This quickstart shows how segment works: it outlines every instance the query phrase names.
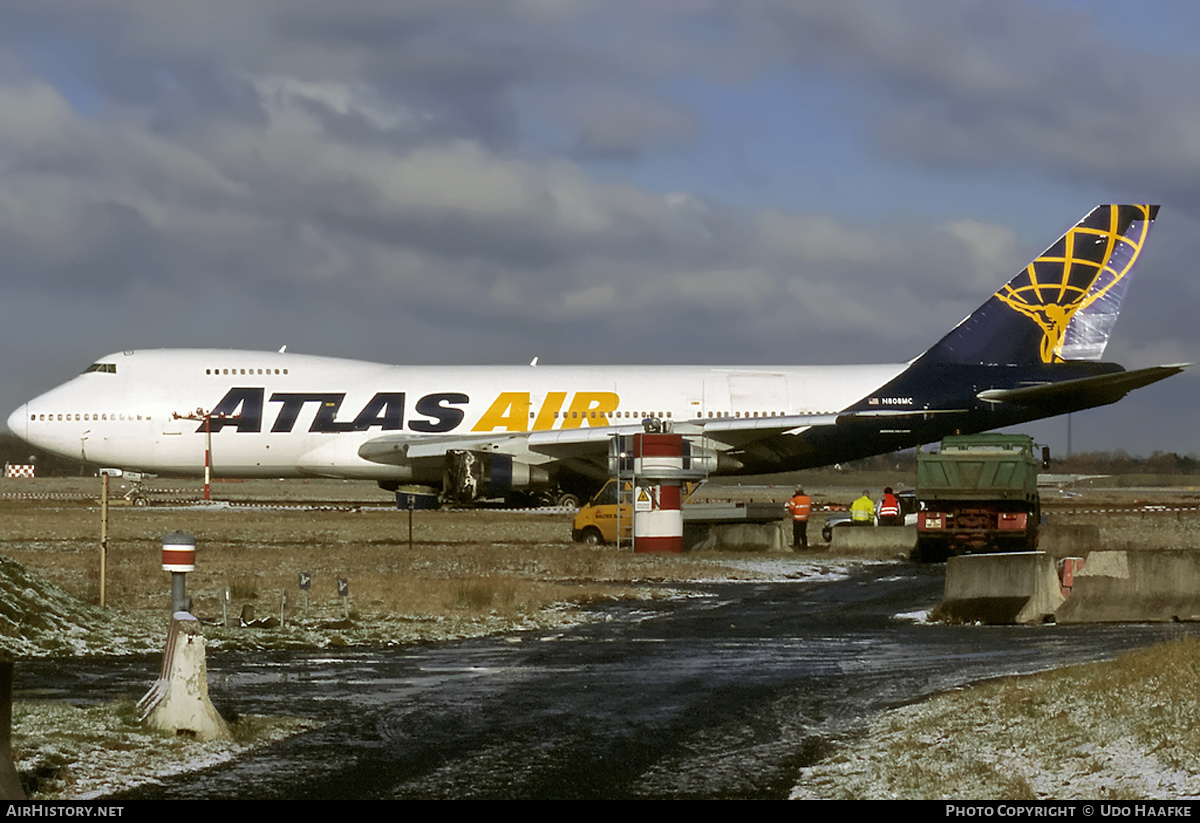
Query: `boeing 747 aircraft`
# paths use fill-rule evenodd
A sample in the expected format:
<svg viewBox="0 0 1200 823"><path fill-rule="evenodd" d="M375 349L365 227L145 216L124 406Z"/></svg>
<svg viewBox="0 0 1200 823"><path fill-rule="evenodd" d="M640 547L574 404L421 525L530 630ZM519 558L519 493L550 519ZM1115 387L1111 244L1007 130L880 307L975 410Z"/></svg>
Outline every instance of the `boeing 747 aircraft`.
<svg viewBox="0 0 1200 823"><path fill-rule="evenodd" d="M386 489L412 483L440 487L447 498L462 501L517 495L575 503L608 477L607 449L611 436L642 431L645 418L667 421L686 438L691 456L715 474L770 473L822 466L936 441L948 433L974 433L1116 402L1130 391L1181 372L1183 364L1128 371L1101 358L1158 206L1102 204L929 349L909 362L878 365L758 367L642 366L580 367L540 366L404 367L296 354L209 349L124 351L102 357L79 376L19 407L7 421L14 434L48 451L113 467L185 476L204 472L206 440L211 439L212 470L217 477L325 477L373 480Z"/></svg>

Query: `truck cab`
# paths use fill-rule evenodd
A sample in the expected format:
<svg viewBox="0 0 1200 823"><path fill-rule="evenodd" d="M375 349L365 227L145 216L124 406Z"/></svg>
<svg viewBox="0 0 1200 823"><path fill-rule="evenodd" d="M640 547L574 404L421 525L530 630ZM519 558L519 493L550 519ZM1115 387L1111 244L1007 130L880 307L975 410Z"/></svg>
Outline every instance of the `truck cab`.
<svg viewBox="0 0 1200 823"><path fill-rule="evenodd" d="M929 562L942 562L952 555L983 552L1030 551L1036 548L1040 515L1040 499L1037 487L1038 461L1035 457L1033 440L1025 435L979 434L944 438L939 452L919 454L917 466L918 537L917 559Z"/></svg>

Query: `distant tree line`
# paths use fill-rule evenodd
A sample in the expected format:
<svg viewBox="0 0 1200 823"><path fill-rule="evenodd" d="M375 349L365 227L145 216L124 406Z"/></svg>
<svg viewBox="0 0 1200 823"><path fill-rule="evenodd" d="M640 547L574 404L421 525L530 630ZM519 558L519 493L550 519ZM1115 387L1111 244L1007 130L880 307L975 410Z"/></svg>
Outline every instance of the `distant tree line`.
<svg viewBox="0 0 1200 823"><path fill-rule="evenodd" d="M1183 455L1173 452L1154 451L1149 457L1135 457L1120 449L1109 452L1087 452L1060 459L1052 459L1051 471L1076 474L1157 474L1162 475L1193 474L1200 470L1200 459L1193 453Z"/></svg>

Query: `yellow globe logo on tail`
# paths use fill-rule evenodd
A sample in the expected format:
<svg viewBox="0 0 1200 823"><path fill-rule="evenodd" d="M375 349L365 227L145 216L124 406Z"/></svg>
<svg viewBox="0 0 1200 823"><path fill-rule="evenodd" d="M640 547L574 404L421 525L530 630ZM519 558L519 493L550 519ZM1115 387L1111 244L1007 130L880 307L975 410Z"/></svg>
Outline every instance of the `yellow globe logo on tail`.
<svg viewBox="0 0 1200 823"><path fill-rule="evenodd" d="M1098 207L995 295L1000 301L1036 322L1043 332L1039 355L1044 363L1060 362L1067 359L1099 359L1115 320L1131 274L1157 210L1157 205L1106 205Z"/></svg>

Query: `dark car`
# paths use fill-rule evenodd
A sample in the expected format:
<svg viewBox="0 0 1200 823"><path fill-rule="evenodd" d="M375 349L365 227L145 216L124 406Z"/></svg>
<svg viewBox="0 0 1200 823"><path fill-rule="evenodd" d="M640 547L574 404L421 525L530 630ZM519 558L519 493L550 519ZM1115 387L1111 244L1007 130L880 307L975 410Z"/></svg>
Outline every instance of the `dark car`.
<svg viewBox="0 0 1200 823"><path fill-rule="evenodd" d="M896 496L899 502L905 525L914 525L916 521L917 504L916 499L916 493L914 489L907 489L896 492ZM826 519L821 531L822 539L826 542L832 542L833 532L835 528L852 525L852 517L849 511L832 513Z"/></svg>

